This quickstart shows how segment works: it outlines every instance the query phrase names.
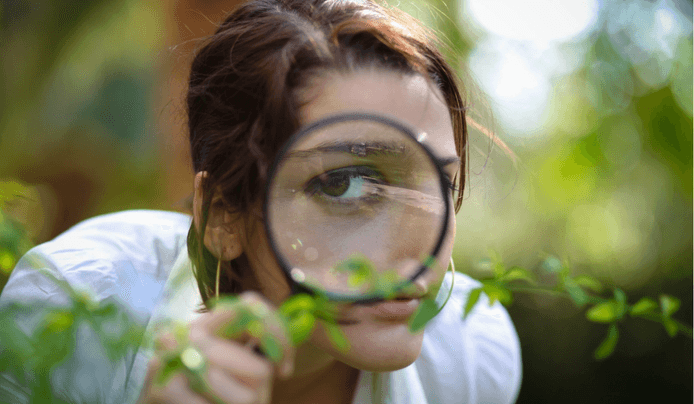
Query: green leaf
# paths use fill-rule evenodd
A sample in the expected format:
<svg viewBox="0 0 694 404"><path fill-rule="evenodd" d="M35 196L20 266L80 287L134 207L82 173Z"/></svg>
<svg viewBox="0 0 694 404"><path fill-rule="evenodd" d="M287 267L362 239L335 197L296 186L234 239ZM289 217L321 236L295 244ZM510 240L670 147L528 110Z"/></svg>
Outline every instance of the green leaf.
<svg viewBox="0 0 694 404"><path fill-rule="evenodd" d="M68 311L64 311L54 311L48 314L45 319L47 328L49 332L57 333L65 331L73 325L74 321L74 317L72 313Z"/></svg>
<svg viewBox="0 0 694 404"><path fill-rule="evenodd" d="M312 313L315 317L322 320L334 322L340 311L339 305L323 296L319 296L315 297L316 308Z"/></svg>
<svg viewBox="0 0 694 404"><path fill-rule="evenodd" d="M323 322L324 326L328 334L330 340L336 348L343 352L347 352L349 349L349 343L345 336L337 325L329 322Z"/></svg>
<svg viewBox="0 0 694 404"><path fill-rule="evenodd" d="M586 288L596 293L601 293L603 289L602 284L596 279L586 275L580 275L573 278L574 282L575 282L582 287Z"/></svg>
<svg viewBox="0 0 694 404"><path fill-rule="evenodd" d="M356 287L364 285L371 279L372 273L364 269L356 270L351 272L348 278L348 285L352 287Z"/></svg>
<svg viewBox="0 0 694 404"><path fill-rule="evenodd" d="M265 326L262 320L254 319L248 323L246 327L248 334L255 338L260 339L266 332Z"/></svg>
<svg viewBox="0 0 694 404"><path fill-rule="evenodd" d="M495 284L485 283L483 287L484 293L488 296L489 300L489 306L492 306L497 300L504 304L510 304L512 301L512 296L510 292L506 289Z"/></svg>
<svg viewBox="0 0 694 404"><path fill-rule="evenodd" d="M465 319L479 300L481 292L482 292L482 288L481 287L479 288L473 289L468 296L463 315L463 319Z"/></svg>
<svg viewBox="0 0 694 404"><path fill-rule="evenodd" d="M610 326L606 337L599 346L594 352L594 358L597 360L602 360L610 356L613 352L615 348L619 338L619 332L616 324L612 323Z"/></svg>
<svg viewBox="0 0 694 404"><path fill-rule="evenodd" d="M368 273L375 273L376 271L374 266L372 262L367 258L363 256L359 255L355 255L355 256L348 258L336 265L335 270L343 272L349 272L364 271Z"/></svg>
<svg viewBox="0 0 694 404"><path fill-rule="evenodd" d="M500 254L496 251L492 249L488 249L488 255L491 262L495 264L499 263L503 261Z"/></svg>
<svg viewBox="0 0 694 404"><path fill-rule="evenodd" d="M663 325L666 331L671 338L673 338L677 335L678 331L678 327L676 322L672 319L666 316L663 320Z"/></svg>
<svg viewBox="0 0 694 404"><path fill-rule="evenodd" d="M586 316L588 320L595 322L602 323L608 323L612 322L618 318L618 310L617 303L613 301L609 301L607 302L601 303L594 306L586 312Z"/></svg>
<svg viewBox="0 0 694 404"><path fill-rule="evenodd" d="M569 276L571 271L571 266L570 261L566 257L562 262L562 266L559 273L561 278L565 278Z"/></svg>
<svg viewBox="0 0 694 404"><path fill-rule="evenodd" d="M504 264L500 262L498 262L494 264L494 278L496 279L500 279L506 273L506 269Z"/></svg>
<svg viewBox="0 0 694 404"><path fill-rule="evenodd" d="M115 320L118 316L120 310L118 306L112 302L107 303L99 305L97 308L92 311L92 316L105 321L110 320Z"/></svg>
<svg viewBox="0 0 694 404"><path fill-rule="evenodd" d="M536 284L535 279L534 281L532 274L528 270L518 267L513 267L507 271L499 280L505 282L510 282L518 280L522 280L534 285Z"/></svg>
<svg viewBox="0 0 694 404"><path fill-rule="evenodd" d="M542 269L549 273L558 273L560 272L562 268L562 264L560 260L556 257L554 256L548 256L544 261L541 266Z"/></svg>
<svg viewBox="0 0 694 404"><path fill-rule="evenodd" d="M506 269L502 259L500 255L497 251L490 249L488 251L490 266L493 271L494 279L498 279L506 273Z"/></svg>
<svg viewBox="0 0 694 404"><path fill-rule="evenodd" d="M264 333L260 340L262 350L268 358L272 361L276 363L280 361L282 357L282 350L278 341L272 334L268 333Z"/></svg>
<svg viewBox="0 0 694 404"><path fill-rule="evenodd" d="M431 269L431 268L435 268L436 265L437 267L437 261L435 257L430 255L422 262L423 266L424 266Z"/></svg>
<svg viewBox="0 0 694 404"><path fill-rule="evenodd" d="M376 277L375 282L373 286L373 292L385 299L389 299L396 295L400 289L402 283L401 278L396 271L387 271L382 273L381 273Z"/></svg>
<svg viewBox="0 0 694 404"><path fill-rule="evenodd" d="M155 382L160 386L166 385L171 378L177 373L185 370L185 367L180 359L179 353L170 353L167 357L163 358L163 366L161 366L157 375L155 378Z"/></svg>
<svg viewBox="0 0 694 404"><path fill-rule="evenodd" d="M643 298L633 305L630 310L630 314L633 316L637 316L649 313L657 309L658 307L657 303L652 299L647 297L643 297Z"/></svg>
<svg viewBox="0 0 694 404"><path fill-rule="evenodd" d="M493 263L492 262L489 258L484 258L477 262L476 266L479 271L486 273L492 272Z"/></svg>
<svg viewBox="0 0 694 404"><path fill-rule="evenodd" d="M287 329L293 344L296 346L300 344L310 336L314 328L316 319L314 315L308 312L304 311L294 316L287 322Z"/></svg>
<svg viewBox="0 0 694 404"><path fill-rule="evenodd" d="M226 324L221 331L221 335L226 338L236 338L247 330L248 325L255 319L253 315L248 311L241 308L243 306L240 306L237 312L237 317L233 320Z"/></svg>
<svg viewBox="0 0 694 404"><path fill-rule="evenodd" d="M676 312L679 308L681 303L679 299L668 295L660 295L660 304L662 312L665 317L669 317Z"/></svg>
<svg viewBox="0 0 694 404"><path fill-rule="evenodd" d="M564 280L564 288L567 292L576 306L581 307L588 302L588 296L586 293L572 278L566 277Z"/></svg>
<svg viewBox="0 0 694 404"><path fill-rule="evenodd" d="M6 276L10 274L15 265L17 261L16 256L8 250L4 249L0 249L0 273Z"/></svg>
<svg viewBox="0 0 694 404"><path fill-rule="evenodd" d="M628 308L627 303L627 298L625 293L619 288L615 288L613 292L615 298L614 300L617 305L617 314L618 318L622 318L626 312Z"/></svg>
<svg viewBox="0 0 694 404"><path fill-rule="evenodd" d="M316 303L315 299L311 296L307 294L297 294L283 302L279 309L279 313L287 317L292 317L295 313L304 312L312 312L316 307Z"/></svg>
<svg viewBox="0 0 694 404"><path fill-rule="evenodd" d="M414 333L418 332L424 328L428 322L436 316L440 310L436 303L435 299L430 298L422 301L417 310L410 318L408 324L410 332Z"/></svg>
<svg viewBox="0 0 694 404"><path fill-rule="evenodd" d="M615 288L613 291L614 296L617 303L626 304L627 298L625 293L619 288Z"/></svg>
<svg viewBox="0 0 694 404"><path fill-rule="evenodd" d="M372 262L366 257L360 255L356 255L341 262L335 266L335 271L349 273L348 282L350 286L355 287L364 285L372 281L376 272Z"/></svg>

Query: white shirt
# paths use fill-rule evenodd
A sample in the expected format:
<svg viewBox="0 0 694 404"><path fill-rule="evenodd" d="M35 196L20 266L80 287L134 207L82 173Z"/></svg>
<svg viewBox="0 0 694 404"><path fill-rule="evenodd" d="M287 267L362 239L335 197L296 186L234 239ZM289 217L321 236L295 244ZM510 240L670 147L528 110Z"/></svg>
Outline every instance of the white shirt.
<svg viewBox="0 0 694 404"><path fill-rule="evenodd" d="M186 241L191 217L180 213L139 210L120 212L92 218L77 225L53 240L33 248L19 261L0 297L0 307L12 302L66 305L68 300L64 292L35 268L44 268L76 289L88 290L96 300L115 299L125 305L137 321L147 327L144 343L115 362L110 361L87 334L81 338L72 361L56 370L53 380L68 401L78 403L134 403L142 389L148 362L152 355L151 342L158 325L166 319L189 321L196 318L201 299L187 256ZM361 371L353 404L404 404L513 403L517 397L521 379L521 358L519 341L511 320L502 306L497 303L490 307L484 295L464 321L462 315L467 294L480 283L463 274L456 272L452 296L440 314L430 322L425 330L421 354L413 364L398 371L382 373ZM27 391L8 375L0 374L0 403L28 402ZM453 275L449 273L445 277L438 301L450 290Z"/></svg>

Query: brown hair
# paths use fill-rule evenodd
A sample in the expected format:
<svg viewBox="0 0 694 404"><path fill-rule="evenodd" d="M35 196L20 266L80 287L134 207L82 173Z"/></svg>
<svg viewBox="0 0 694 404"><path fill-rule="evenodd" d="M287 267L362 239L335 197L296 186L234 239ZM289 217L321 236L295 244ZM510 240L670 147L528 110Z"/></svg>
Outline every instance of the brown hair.
<svg viewBox="0 0 694 404"><path fill-rule="evenodd" d="M258 0L245 3L231 13L197 53L191 67L187 103L188 123L194 172L206 171L208 175L203 184L203 195L201 233L192 225L188 235L188 248L204 303L213 295L217 260L204 246L202 240L213 195L221 196L214 203L238 215L246 215L263 197L268 167L282 145L299 127L300 101L297 92L319 73L329 70L350 71L365 67L374 67L406 73L419 73L430 79L441 91L450 112L461 168L455 181L458 191L455 202L456 213L461 206L467 166L466 150L467 134L464 105L455 75L438 50L433 36L414 19L403 12L389 9L367 0ZM252 286L255 278L243 253L239 258L223 264L220 293L238 293Z"/></svg>

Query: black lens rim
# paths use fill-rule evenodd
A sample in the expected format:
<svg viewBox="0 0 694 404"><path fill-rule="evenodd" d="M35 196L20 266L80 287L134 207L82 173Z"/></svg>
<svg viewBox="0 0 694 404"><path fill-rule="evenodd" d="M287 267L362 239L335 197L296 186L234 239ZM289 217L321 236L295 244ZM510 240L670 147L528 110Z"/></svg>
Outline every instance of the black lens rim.
<svg viewBox="0 0 694 404"><path fill-rule="evenodd" d="M270 227L269 202L270 190L277 171L281 163L282 158L291 147L307 133L323 127L343 122L359 120L368 120L394 127L412 138L424 151L438 171L439 179L442 195L447 196L449 188L449 182L444 172L440 161L430 148L418 140L416 130L405 123L385 115L363 112L347 112L328 116L318 120L300 129L287 140L276 156L268 172L268 179L265 185L265 195L263 206L264 225L267 238L276 260L283 271L293 293L302 292L321 295L332 301L338 302L369 303L384 300L384 296L378 293L366 294L355 294L347 295L315 289L301 283L296 282L291 276L291 269L289 263L280 253L279 248L272 235ZM451 198L445 197L444 201L445 209L442 226L438 239L430 256L434 258L438 255L448 232L450 210L451 212ZM423 262L417 272L413 275L398 288L402 288L412 283L429 269L429 265Z"/></svg>

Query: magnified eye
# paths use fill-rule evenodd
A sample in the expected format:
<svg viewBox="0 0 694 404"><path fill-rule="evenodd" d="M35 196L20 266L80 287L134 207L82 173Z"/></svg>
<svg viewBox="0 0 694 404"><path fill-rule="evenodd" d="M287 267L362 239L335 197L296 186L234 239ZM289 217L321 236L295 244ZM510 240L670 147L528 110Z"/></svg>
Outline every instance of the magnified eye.
<svg viewBox="0 0 694 404"><path fill-rule="evenodd" d="M350 204L369 201L380 196L380 188L373 185L380 185L385 183L382 175L372 168L364 166L351 166L332 170L312 178L307 184L305 190L309 195L318 197L327 202L346 204Z"/></svg>

